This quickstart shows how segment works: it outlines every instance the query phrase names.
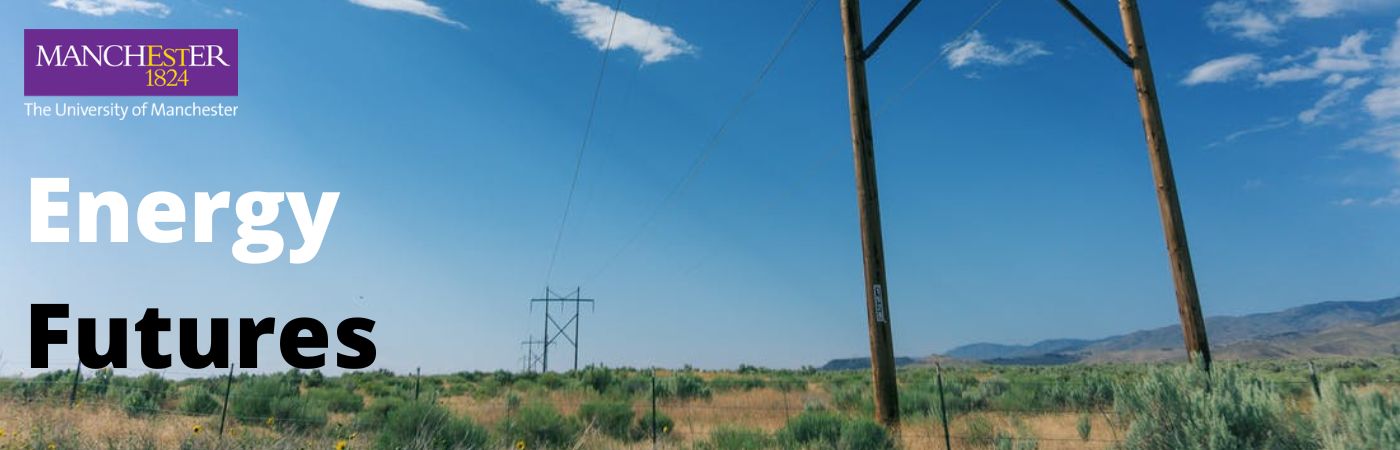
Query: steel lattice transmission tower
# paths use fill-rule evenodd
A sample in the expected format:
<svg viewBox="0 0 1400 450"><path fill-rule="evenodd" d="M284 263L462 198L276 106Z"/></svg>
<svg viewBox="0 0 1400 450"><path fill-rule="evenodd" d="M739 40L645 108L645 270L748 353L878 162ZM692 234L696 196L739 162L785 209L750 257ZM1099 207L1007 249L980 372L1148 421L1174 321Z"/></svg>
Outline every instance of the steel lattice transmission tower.
<svg viewBox="0 0 1400 450"><path fill-rule="evenodd" d="M532 311L535 303L544 303L544 339L540 343L542 347L542 352L540 356L541 373L549 371L549 364L550 348L562 337L573 349L573 369L578 371L579 355L579 338L581 307L582 303L587 303L594 309L595 299L586 299L581 297L581 288L577 288L573 291L565 295L561 295L546 286L544 298L536 298L530 300ZM555 319L552 308L556 303L562 312L571 314L570 318L562 324ZM567 304L573 304L572 312L568 310ZM568 331L572 325L572 336Z"/></svg>

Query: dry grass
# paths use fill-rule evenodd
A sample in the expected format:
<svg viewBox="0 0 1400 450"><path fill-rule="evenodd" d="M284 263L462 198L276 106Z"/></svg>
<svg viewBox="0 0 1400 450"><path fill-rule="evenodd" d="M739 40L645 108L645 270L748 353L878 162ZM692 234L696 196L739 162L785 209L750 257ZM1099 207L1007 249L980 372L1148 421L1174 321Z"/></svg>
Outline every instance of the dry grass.
<svg viewBox="0 0 1400 450"><path fill-rule="evenodd" d="M335 430L353 423L353 415L332 414L326 432L315 435L285 435L261 426L246 426L230 421L227 434L232 444L215 441L218 419L165 414L134 418L108 405L81 405L71 409L63 405L0 401L0 429L6 433L0 440L0 450L28 448L39 440L33 433L44 428L81 435L82 448L97 447L115 449L180 448L183 443L197 443L199 448L247 448L332 449L338 440ZM707 438L719 426L737 426L775 432L809 403L827 403L827 395L819 390L784 393L774 389L761 389L717 393L709 400L659 403L660 411L674 420L675 427L660 448L680 449ZM1053 413L1018 417L1040 440L1039 449L1100 449L1108 447L1108 440L1116 437L1102 414L1093 418L1093 434L1090 442L1080 441L1075 428L1078 414ZM438 402L454 414L470 418L477 423L492 429L511 414L504 396L482 399L465 396L439 398ZM904 424L900 437L906 449L943 449L942 429L936 418L913 418ZM649 442L624 443L587 431L576 448L601 450L614 449L642 450L652 448ZM573 415L587 396L578 393L549 392L546 400L567 415ZM954 448L969 448L959 435L973 415L953 419ZM999 415L985 415L1001 430L1014 431L1012 418ZM638 418L649 413L649 402L638 401L633 404ZM363 449L372 436L360 436L356 446ZM521 402L542 401L538 398Z"/></svg>

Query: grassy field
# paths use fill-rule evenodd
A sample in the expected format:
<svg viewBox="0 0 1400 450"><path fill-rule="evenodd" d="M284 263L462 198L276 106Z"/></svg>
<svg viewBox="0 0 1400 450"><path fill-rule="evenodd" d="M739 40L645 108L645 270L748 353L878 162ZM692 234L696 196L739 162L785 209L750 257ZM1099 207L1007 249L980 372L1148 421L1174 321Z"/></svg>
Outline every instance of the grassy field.
<svg viewBox="0 0 1400 450"><path fill-rule="evenodd" d="M123 377L106 370L88 374L75 384L71 370L18 379L0 379L0 450L121 449L643 449L652 447L653 401L657 446L669 449L942 449L945 444L944 416L952 448L1016 449L1400 449L1400 359L1318 361L1317 394L1305 361L1221 362L1209 377L1189 366L1119 365L1036 367L969 366L944 369L941 377L932 367L900 370L902 426L893 434L872 422L868 375L864 372L774 371L745 366L736 371L646 370L593 368L566 374L463 373L417 377L373 371L326 378L316 371L234 377L221 433L228 378L170 380L154 375Z"/></svg>

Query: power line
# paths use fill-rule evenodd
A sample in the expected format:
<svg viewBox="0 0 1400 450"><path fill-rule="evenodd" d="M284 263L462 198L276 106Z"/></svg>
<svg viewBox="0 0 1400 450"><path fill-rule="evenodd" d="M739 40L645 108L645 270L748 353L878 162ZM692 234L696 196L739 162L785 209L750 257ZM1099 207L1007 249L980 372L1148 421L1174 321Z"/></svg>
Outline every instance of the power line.
<svg viewBox="0 0 1400 450"><path fill-rule="evenodd" d="M658 217L665 208L695 177L718 145L720 139L760 87L763 81L792 41L814 9L819 0L809 0L775 51L737 102L725 117L691 164L686 174L667 193L638 228L617 251L610 255L599 268L588 277L586 283L596 279L620 257Z"/></svg>
<svg viewBox="0 0 1400 450"><path fill-rule="evenodd" d="M894 93L885 98L873 112L873 118L881 117L938 64L947 54L951 50L952 46L945 46L928 62ZM826 153L826 158L815 160L806 167L797 181L779 194L772 197L758 210L765 211L771 210L789 198L804 190L806 186L802 182L815 173L828 158L840 155L845 155L846 150L845 146L831 147L835 151ZM978 28L1001 4L1005 0L994 0L959 33L950 43L960 42ZM692 273L698 269L718 252L718 246L710 246L709 251L693 265L686 269L685 273Z"/></svg>
<svg viewBox="0 0 1400 450"><path fill-rule="evenodd" d="M583 136L577 154L574 169L566 202L553 247L545 279L546 285L550 281L564 233L575 194L585 152L591 132L602 88L607 66L608 57L612 48L611 43L614 35L622 1L617 0L614 6L613 16L608 36L603 47L601 62L586 122Z"/></svg>

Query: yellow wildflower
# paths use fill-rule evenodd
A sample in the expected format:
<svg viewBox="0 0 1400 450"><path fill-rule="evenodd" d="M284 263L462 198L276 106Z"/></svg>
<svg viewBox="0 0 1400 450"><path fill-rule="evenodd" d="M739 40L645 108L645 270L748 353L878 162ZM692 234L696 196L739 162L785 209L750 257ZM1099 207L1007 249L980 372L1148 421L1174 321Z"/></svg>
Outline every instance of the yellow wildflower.
<svg viewBox="0 0 1400 450"><path fill-rule="evenodd" d="M0 438L2 438L6 436L6 433L4 429L2 428L0 428Z"/></svg>
<svg viewBox="0 0 1400 450"><path fill-rule="evenodd" d="M273 426L276 422L276 421L275 417L269 417L265 422L267 426Z"/></svg>
<svg viewBox="0 0 1400 450"><path fill-rule="evenodd" d="M195 434L199 434L201 433L203 429L201 425L194 425L192 428L192 432Z"/></svg>
<svg viewBox="0 0 1400 450"><path fill-rule="evenodd" d="M346 440L339 440L335 446L335 450L346 450L348 446L348 444Z"/></svg>
<svg viewBox="0 0 1400 450"><path fill-rule="evenodd" d="M670 433L670 429L669 426L663 426L662 431L664 432L662 433L668 434Z"/></svg>
<svg viewBox="0 0 1400 450"><path fill-rule="evenodd" d="M515 448L518 450L525 450L526 448L526 444L524 440L517 440L515 443Z"/></svg>
<svg viewBox="0 0 1400 450"><path fill-rule="evenodd" d="M57 447L55 443L50 443L47 445L47 449L50 450L55 450Z"/></svg>

